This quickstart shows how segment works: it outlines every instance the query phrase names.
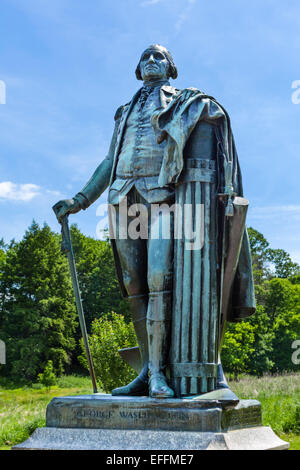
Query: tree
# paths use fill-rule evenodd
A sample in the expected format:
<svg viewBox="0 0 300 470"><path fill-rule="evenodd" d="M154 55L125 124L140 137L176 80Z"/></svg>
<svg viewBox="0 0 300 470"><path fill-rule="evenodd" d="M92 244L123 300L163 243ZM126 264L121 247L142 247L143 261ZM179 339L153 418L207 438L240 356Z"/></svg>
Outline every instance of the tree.
<svg viewBox="0 0 300 470"><path fill-rule="evenodd" d="M269 243L262 234L249 226L248 230L252 259L254 277L256 281L260 281L263 279L269 279L274 277L283 278L287 278L300 275L300 268L299 264L292 261L290 256L284 249L272 249L269 247Z"/></svg>
<svg viewBox="0 0 300 470"><path fill-rule="evenodd" d="M5 261L6 253L6 246L3 239L0 239L0 271Z"/></svg>
<svg viewBox="0 0 300 470"><path fill-rule="evenodd" d="M50 359L47 363L43 373L40 373L38 376L38 381L42 384L49 390L50 390L51 386L55 385L56 381L56 377L53 370L53 364L51 360Z"/></svg>
<svg viewBox="0 0 300 470"><path fill-rule="evenodd" d="M281 249L269 249L268 251L269 261L273 264L274 268L274 273L275 277L280 278L287 278L296 276L300 274L300 266L292 261L290 256L285 250Z"/></svg>
<svg viewBox="0 0 300 470"><path fill-rule="evenodd" d="M269 243L266 239L263 234L254 229L249 226L248 230L252 259L252 264L255 287L255 291L258 304L263 305L264 307L268 286L268 281L274 278L292 278L296 279L300 274L300 266L292 261L290 256L284 249L274 249L270 248Z"/></svg>
<svg viewBox="0 0 300 470"><path fill-rule="evenodd" d="M272 250L268 248L268 244L260 234L255 234L254 253L258 255L259 264L267 274L261 274L260 283L256 287L257 313L244 322L244 328L240 325L230 325L225 337L225 342L222 352L224 359L224 365L227 371L237 373L248 373L259 375L269 371L276 372L283 372L289 370L299 370L299 365L293 364L292 359L292 345L294 341L300 338L300 289L299 274L287 279L280 277L274 277L274 272L268 267L267 262L272 260ZM280 260L281 250L276 250L277 260L273 257L273 266L278 275L289 275L296 266L289 265L290 256L285 256ZM250 335L242 347L241 340L241 331L246 331L250 324Z"/></svg>
<svg viewBox="0 0 300 470"><path fill-rule="evenodd" d="M266 299L266 310L269 316L270 328L272 328L274 335L272 343L272 351L270 358L274 364L272 369L275 373L289 370L299 370L299 366L292 363L292 343L296 340L300 338L300 285L292 283L287 279L274 278L269 283Z"/></svg>
<svg viewBox="0 0 300 470"><path fill-rule="evenodd" d="M253 350L249 355L247 361L249 373L258 376L260 376L267 372L272 370L274 364L271 359L273 348L274 332L269 320L269 316L264 307L260 305L257 305L256 313L247 320L254 328L254 341L252 345Z"/></svg>
<svg viewBox="0 0 300 470"><path fill-rule="evenodd" d="M254 279L257 282L266 277L267 271L267 264L269 260L268 250L269 246L269 243L261 233L251 227L248 227L248 231L252 260Z"/></svg>
<svg viewBox="0 0 300 470"><path fill-rule="evenodd" d="M274 364L271 358L273 349L274 332L270 322L269 316L262 305L258 305L256 313L249 318L240 323L233 324L229 324L225 336L224 345L222 349L222 360L224 368L226 372L233 373L236 379L239 373L247 373L260 376L267 372L272 370Z"/></svg>
<svg viewBox="0 0 300 470"><path fill-rule="evenodd" d="M7 248L5 244L3 239L0 239L0 310L1 312L1 307L3 300L3 272L6 260L6 250ZM1 317L0 319L0 332L1 330Z"/></svg>
<svg viewBox="0 0 300 470"><path fill-rule="evenodd" d="M229 324L225 335L225 340L222 349L222 363L225 371L233 374L236 381L238 377L238 374L250 372L249 361L249 356L254 353L255 331L255 327L248 322L240 322L242 323Z"/></svg>
<svg viewBox="0 0 300 470"><path fill-rule="evenodd" d="M89 340L91 352L93 359L96 376L101 389L108 393L112 392L112 389L123 385L134 378L137 374L133 369L122 360L118 352L122 348L132 347L136 345L136 337L134 331L133 323L127 323L122 315L112 312L102 316L100 319L95 319L92 324L91 333ZM83 342L81 341L82 354L79 358L80 363L85 367L88 368Z"/></svg>
<svg viewBox="0 0 300 470"><path fill-rule="evenodd" d="M60 237L51 231L46 224L42 229L34 221L20 243L12 242L7 250L5 264L2 270L2 286L4 299L1 308L1 326L3 338L6 344L7 352L7 364L5 368L5 372L18 379L34 380L44 368L48 360L52 360L55 374L63 373L65 366L71 362L71 353L75 346L74 335L76 324L76 315L72 288L66 260L60 253Z"/></svg>
<svg viewBox="0 0 300 470"><path fill-rule="evenodd" d="M266 290L266 281L270 278L271 274L269 268L269 243L263 235L259 232L249 226L248 231L250 245L252 260L252 266L255 289L256 299L258 304L264 305L265 294Z"/></svg>

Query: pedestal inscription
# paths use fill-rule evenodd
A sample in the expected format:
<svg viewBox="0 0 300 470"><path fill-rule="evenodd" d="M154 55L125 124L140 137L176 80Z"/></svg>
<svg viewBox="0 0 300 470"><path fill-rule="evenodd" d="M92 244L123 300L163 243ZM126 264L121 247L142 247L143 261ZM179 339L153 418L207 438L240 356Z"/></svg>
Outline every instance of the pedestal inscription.
<svg viewBox="0 0 300 470"><path fill-rule="evenodd" d="M255 401L243 401L233 409L222 409L222 403L215 400L208 401L198 400L181 400L177 399L157 400L146 397L113 397L103 394L96 395L54 398L47 407L46 421L48 427L70 428L111 429L136 429L211 432L219 432L223 429L235 429L236 427L255 426L261 425L260 403Z"/></svg>
<svg viewBox="0 0 300 470"><path fill-rule="evenodd" d="M226 410L226 412L222 414L222 430L231 430L245 428L254 427L262 424L261 407L260 403L255 400L243 400L234 408Z"/></svg>

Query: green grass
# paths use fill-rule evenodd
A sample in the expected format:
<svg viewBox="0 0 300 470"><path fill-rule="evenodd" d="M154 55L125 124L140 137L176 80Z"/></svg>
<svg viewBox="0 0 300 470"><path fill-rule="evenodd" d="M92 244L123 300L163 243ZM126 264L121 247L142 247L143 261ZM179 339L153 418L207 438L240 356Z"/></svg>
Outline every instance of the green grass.
<svg viewBox="0 0 300 470"><path fill-rule="evenodd" d="M239 382L230 382L230 386L240 399L256 399L261 402L262 408L262 415L263 425L271 427L276 434L284 440L290 442L290 448L293 450L300 450L300 373L296 374L290 374L274 376L267 376L260 378L247 376L241 378Z"/></svg>
<svg viewBox="0 0 300 470"><path fill-rule="evenodd" d="M0 380L0 450L12 448L11 446L22 442L28 438L37 427L45 426L45 413L47 405L52 398L58 396L62 396L92 393L91 381L89 377L73 376L66 376L58 379L56 386L48 390L39 384L34 384L30 387L24 387L20 388L5 380Z"/></svg>
<svg viewBox="0 0 300 470"><path fill-rule="evenodd" d="M39 384L34 384L30 387L22 387L0 378L0 449L6 449L27 439L37 427L45 426L45 415L46 407L52 397L91 393L92 389L89 377L85 377L72 375L59 378L56 386L52 387L50 391L44 388ZM257 378L247 376L243 377L237 382L230 382L231 389L242 399L256 399L261 402L263 414L263 424L270 427L284 440L290 442L292 450L300 450L300 374L287 374L287 375Z"/></svg>

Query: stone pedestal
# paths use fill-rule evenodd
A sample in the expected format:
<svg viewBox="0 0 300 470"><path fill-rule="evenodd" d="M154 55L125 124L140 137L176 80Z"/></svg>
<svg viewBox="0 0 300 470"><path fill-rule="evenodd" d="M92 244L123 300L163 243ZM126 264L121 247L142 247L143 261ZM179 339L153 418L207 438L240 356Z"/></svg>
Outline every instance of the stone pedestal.
<svg viewBox="0 0 300 470"><path fill-rule="evenodd" d="M287 449L289 444L279 439L270 428L261 426L261 407L259 402L254 400L242 400L236 405L218 400L204 400L199 397L194 398L161 400L144 397L114 397L102 394L55 398L47 406L46 427L37 429L29 439L13 449L53 449L144 450L200 450L227 449L231 450L252 449Z"/></svg>

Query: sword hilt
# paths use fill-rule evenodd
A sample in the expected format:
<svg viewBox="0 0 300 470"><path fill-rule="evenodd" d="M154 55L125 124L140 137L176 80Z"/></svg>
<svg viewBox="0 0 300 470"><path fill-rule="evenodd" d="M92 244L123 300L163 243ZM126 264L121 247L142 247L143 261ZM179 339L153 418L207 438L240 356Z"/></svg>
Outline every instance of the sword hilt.
<svg viewBox="0 0 300 470"><path fill-rule="evenodd" d="M61 252L62 254L66 254L71 251L71 247L69 230L68 221L68 214L67 214L60 220L59 218L58 220L61 226L61 233L62 237L61 248ZM57 202L52 208L57 218L58 218L58 214L62 206L61 202Z"/></svg>

